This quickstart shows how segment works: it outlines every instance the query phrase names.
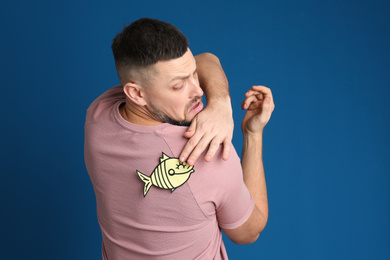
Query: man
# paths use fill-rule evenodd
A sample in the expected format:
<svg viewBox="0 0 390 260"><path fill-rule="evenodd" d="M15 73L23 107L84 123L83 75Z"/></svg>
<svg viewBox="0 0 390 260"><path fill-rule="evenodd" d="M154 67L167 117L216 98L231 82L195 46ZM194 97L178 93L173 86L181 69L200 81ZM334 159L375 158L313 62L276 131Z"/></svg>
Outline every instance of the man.
<svg viewBox="0 0 390 260"><path fill-rule="evenodd" d="M217 82L223 82L224 74L214 56L204 55L194 58L184 35L172 25L154 19L140 19L124 29L113 41L112 48L121 85L109 90L94 101L88 109L85 128L85 161L96 194L98 218L103 238L102 254L105 259L228 259L223 245L221 228L234 243L242 244L254 242L266 224L268 216L267 195L262 160L262 132L270 117L274 108L271 90L262 86L254 86L245 95L242 107L248 110L242 122L244 141L242 163L227 138L208 134L208 130L200 130L193 125L184 127L192 122L199 124L203 108L201 82L205 90L208 101L207 107L216 101L211 98L215 93L211 86L214 77L218 78ZM186 137L195 136L199 132L206 133L188 145ZM209 141L211 147L201 155L207 160L196 160ZM220 146L221 140L225 140L222 152Z"/></svg>

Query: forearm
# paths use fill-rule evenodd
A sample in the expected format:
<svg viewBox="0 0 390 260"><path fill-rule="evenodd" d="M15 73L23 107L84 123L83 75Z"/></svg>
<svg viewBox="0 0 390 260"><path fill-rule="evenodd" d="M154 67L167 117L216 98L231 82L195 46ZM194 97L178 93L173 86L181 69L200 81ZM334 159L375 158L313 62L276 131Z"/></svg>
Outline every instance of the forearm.
<svg viewBox="0 0 390 260"><path fill-rule="evenodd" d="M254 198L256 206L258 210L257 222L258 222L261 230L264 228L268 218L268 204L266 184L263 164L262 155L262 133L260 132L258 133L244 133L244 138L242 158L242 165L244 182Z"/></svg>
<svg viewBox="0 0 390 260"><path fill-rule="evenodd" d="M196 56L195 57L197 64L198 73L199 81L201 87L206 95L207 103L210 104L214 102L218 103L223 102L226 104L227 101L230 106L231 99L230 101L229 88L228 81L220 63L219 59L214 55L210 53L204 53Z"/></svg>
<svg viewBox="0 0 390 260"><path fill-rule="evenodd" d="M222 143L223 145L223 152L222 156L225 161L229 158L232 137L234 125L232 114L232 110L227 79L218 58L214 55L210 53L205 53L195 56L197 64L197 72L200 85L206 95L207 105L204 110L197 114L192 121L190 126L184 134L184 136L190 139L185 146L180 156L180 161L187 161L188 165L193 165L204 150L208 149L204 159L210 162Z"/></svg>
<svg viewBox="0 0 390 260"><path fill-rule="evenodd" d="M242 108L247 110L241 125L242 130L244 137L242 158L241 161L243 173L243 179L245 184L255 200L255 206L249 219L242 225L238 228L230 230L223 230L231 239L237 243L251 243L257 240L260 233L264 228L268 219L268 205L266 184L262 156L262 147L263 131L271 116L274 106L271 90L263 86L253 86L244 96L246 97L242 103Z"/></svg>

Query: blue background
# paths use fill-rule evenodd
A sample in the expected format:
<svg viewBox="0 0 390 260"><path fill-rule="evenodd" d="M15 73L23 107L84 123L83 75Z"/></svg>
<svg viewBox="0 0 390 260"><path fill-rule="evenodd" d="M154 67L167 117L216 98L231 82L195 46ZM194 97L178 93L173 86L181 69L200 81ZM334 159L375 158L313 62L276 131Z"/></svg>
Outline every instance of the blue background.
<svg viewBox="0 0 390 260"><path fill-rule="evenodd" d="M86 108L100 94L118 82L110 47L112 38L126 25L141 17L153 17L173 23L188 36L193 53L212 52L219 57L229 80L236 125L234 143L240 154L242 146L240 124L243 114L240 103L246 90L255 84L266 85L273 90L276 106L273 116L265 132L264 157L269 195L270 215L268 225L257 242L251 245L239 246L225 240L230 259L390 259L390 154L389 150L390 42L389 1L349 1L345 0L295 1L270 0L266 1L80 1L2 1L0 10L1 110L0 217L1 259L101 259L101 237L96 215L94 192L84 165L83 152L83 130Z"/></svg>

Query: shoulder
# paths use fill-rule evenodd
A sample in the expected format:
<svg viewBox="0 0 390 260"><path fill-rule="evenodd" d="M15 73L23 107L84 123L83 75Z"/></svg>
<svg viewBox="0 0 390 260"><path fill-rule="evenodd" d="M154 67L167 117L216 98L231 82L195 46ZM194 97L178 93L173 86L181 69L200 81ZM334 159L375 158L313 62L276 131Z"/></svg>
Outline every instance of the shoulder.
<svg viewBox="0 0 390 260"><path fill-rule="evenodd" d="M242 169L239 157L233 145L232 144L230 155L228 160L222 160L222 154L223 150L221 145L212 161L208 162L204 161L203 159L206 153L202 154L198 169L203 173L203 172L208 175L202 177L208 179L209 187L208 188L216 190L218 193L218 197L222 196L233 191L236 187L241 186L242 179L243 177L242 173Z"/></svg>
<svg viewBox="0 0 390 260"><path fill-rule="evenodd" d="M125 95L123 91L122 85L118 85L106 91L93 101L87 110L86 121L86 125L91 122L95 122L100 118L105 115L105 111L106 112L116 104L120 101L126 102L125 101Z"/></svg>
<svg viewBox="0 0 390 260"><path fill-rule="evenodd" d="M172 153L174 157L179 157L180 154L185 145L188 140L188 139L184 137L184 133L186 132L187 128L188 127L172 125L167 123L163 123L164 127L156 131L156 132L159 136L163 138L166 143L170 148Z"/></svg>
<svg viewBox="0 0 390 260"><path fill-rule="evenodd" d="M222 160L222 147L218 150L211 162L203 160L206 152L203 153L195 164L194 168L195 172L191 180L191 187L203 194L211 193L207 195L212 197L216 205L220 205L225 197L231 193L236 189L242 187L243 178L240 160L232 144L229 160Z"/></svg>

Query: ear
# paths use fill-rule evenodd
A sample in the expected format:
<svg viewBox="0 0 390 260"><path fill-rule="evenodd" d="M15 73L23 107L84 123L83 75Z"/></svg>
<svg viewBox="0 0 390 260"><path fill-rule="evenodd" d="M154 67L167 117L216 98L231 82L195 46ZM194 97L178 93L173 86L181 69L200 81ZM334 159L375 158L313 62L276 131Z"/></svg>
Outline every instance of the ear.
<svg viewBox="0 0 390 260"><path fill-rule="evenodd" d="M143 87L134 82L128 82L130 83L126 83L123 87L124 92L129 99L134 103L140 106L144 106L147 104L145 99L144 96Z"/></svg>

